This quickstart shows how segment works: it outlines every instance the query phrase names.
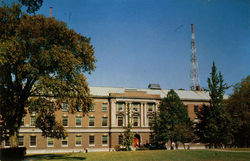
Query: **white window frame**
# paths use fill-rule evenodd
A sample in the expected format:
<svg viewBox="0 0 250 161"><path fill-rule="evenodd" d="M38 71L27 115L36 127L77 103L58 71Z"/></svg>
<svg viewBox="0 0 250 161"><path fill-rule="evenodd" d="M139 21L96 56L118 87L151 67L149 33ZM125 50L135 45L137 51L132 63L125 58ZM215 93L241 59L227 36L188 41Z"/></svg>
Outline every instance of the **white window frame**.
<svg viewBox="0 0 250 161"><path fill-rule="evenodd" d="M124 125L124 120L123 116L118 116L117 119L117 126L118 126L121 127ZM122 118L122 125L120 126L119 125L119 118Z"/></svg>
<svg viewBox="0 0 250 161"><path fill-rule="evenodd" d="M47 137L47 147L54 147L54 138L51 137ZM49 145L49 141L51 141L48 139L51 139L53 144L51 145Z"/></svg>
<svg viewBox="0 0 250 161"><path fill-rule="evenodd" d="M81 127L82 125L82 117L80 116L76 116L75 119L75 123L76 127ZM77 125L77 119L80 119L80 125Z"/></svg>
<svg viewBox="0 0 250 161"><path fill-rule="evenodd" d="M133 119L133 127L139 127L139 117L138 116L134 116ZM137 126L134 126L135 120L136 117L137 119Z"/></svg>
<svg viewBox="0 0 250 161"><path fill-rule="evenodd" d="M118 112L123 112L124 107L124 103L122 103L118 102L117 104L117 108ZM121 109L120 111L119 105L121 105Z"/></svg>
<svg viewBox="0 0 250 161"><path fill-rule="evenodd" d="M102 135L102 146L107 146L108 144L108 136L106 135ZM106 137L107 141L106 139L107 143L105 144L103 143L104 139L103 141L103 137Z"/></svg>
<svg viewBox="0 0 250 161"><path fill-rule="evenodd" d="M18 136L18 147L24 147L24 137L25 136L22 135ZM19 137L22 137L23 139L23 145L19 145Z"/></svg>
<svg viewBox="0 0 250 161"><path fill-rule="evenodd" d="M30 116L30 125L31 127L35 127L36 117L34 116ZM32 125L32 121L34 124L35 125ZM34 118L33 122L32 119L32 118Z"/></svg>
<svg viewBox="0 0 250 161"><path fill-rule="evenodd" d="M107 127L108 125L108 117L104 116L102 118L102 125L103 127ZM103 119L106 118L106 125L103 125Z"/></svg>
<svg viewBox="0 0 250 161"><path fill-rule="evenodd" d="M68 116L62 116L62 123L64 127L67 127L69 126L69 121ZM63 122L64 118L66 119L67 117L67 124L68 125L64 126Z"/></svg>
<svg viewBox="0 0 250 161"><path fill-rule="evenodd" d="M68 105L65 101L63 104L62 102L62 112L68 112ZM63 108L65 104L66 108L66 110Z"/></svg>
<svg viewBox="0 0 250 161"><path fill-rule="evenodd" d="M102 103L102 112L107 112L108 110L108 103ZM106 109L107 110L103 110L103 107L105 107L104 105L106 105Z"/></svg>
<svg viewBox="0 0 250 161"><path fill-rule="evenodd" d="M91 104L93 105L91 106L89 111L91 112L95 112L95 104Z"/></svg>
<svg viewBox="0 0 250 161"><path fill-rule="evenodd" d="M37 145L37 137L35 136L30 136L30 141L29 139L30 143L29 141L29 147L36 147ZM35 137L35 145L31 145L31 137Z"/></svg>
<svg viewBox="0 0 250 161"><path fill-rule="evenodd" d="M75 146L80 147L78 146L82 146L82 136L76 135L78 136L75 136ZM76 138L79 137L80 137L80 140L81 144L77 144L77 139Z"/></svg>
<svg viewBox="0 0 250 161"><path fill-rule="evenodd" d="M89 146L95 146L95 136L93 135L89 135ZM93 137L94 139L94 143L92 144L90 144L90 137Z"/></svg>
<svg viewBox="0 0 250 161"><path fill-rule="evenodd" d="M132 104L133 108L133 112L139 112L139 104L138 103L134 103ZM136 109L136 110L135 111L135 109Z"/></svg>
<svg viewBox="0 0 250 161"><path fill-rule="evenodd" d="M68 147L68 137L65 137L65 139L62 138L61 141L61 146L64 147ZM67 141L67 144L65 145L63 145L63 141Z"/></svg>
<svg viewBox="0 0 250 161"><path fill-rule="evenodd" d="M92 117L93 116L89 117L89 127L95 127L95 117ZM94 122L93 120L94 125L92 125L94 126L90 125L90 122L91 118L93 118Z"/></svg>

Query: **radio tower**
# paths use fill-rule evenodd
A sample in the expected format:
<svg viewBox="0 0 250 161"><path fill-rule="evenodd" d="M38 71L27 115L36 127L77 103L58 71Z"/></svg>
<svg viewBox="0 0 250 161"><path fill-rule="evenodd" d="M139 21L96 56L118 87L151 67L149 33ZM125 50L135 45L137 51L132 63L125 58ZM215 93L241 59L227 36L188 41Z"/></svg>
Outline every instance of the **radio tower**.
<svg viewBox="0 0 250 161"><path fill-rule="evenodd" d="M192 37L191 44L191 49L192 53L191 54L191 63L192 65L190 77L191 77L191 90L201 90L200 87L199 72L198 68L198 64L196 52L195 39L194 33L193 24L191 24Z"/></svg>

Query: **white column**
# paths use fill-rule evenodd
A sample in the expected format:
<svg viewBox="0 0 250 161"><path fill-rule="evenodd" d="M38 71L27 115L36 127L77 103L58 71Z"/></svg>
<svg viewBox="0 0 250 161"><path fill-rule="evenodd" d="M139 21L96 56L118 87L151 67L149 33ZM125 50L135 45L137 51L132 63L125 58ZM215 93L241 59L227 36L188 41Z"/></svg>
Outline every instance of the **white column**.
<svg viewBox="0 0 250 161"><path fill-rule="evenodd" d="M156 102L155 104L155 112L157 112L158 108L158 104Z"/></svg>
<svg viewBox="0 0 250 161"><path fill-rule="evenodd" d="M140 126L143 127L143 104L141 102L140 107Z"/></svg>
<svg viewBox="0 0 250 161"><path fill-rule="evenodd" d="M132 112L131 107L132 109L132 103L130 101L128 105L129 107L130 117L130 121L129 119L131 126L132 124Z"/></svg>
<svg viewBox="0 0 250 161"><path fill-rule="evenodd" d="M144 126L148 125L146 123L146 103L144 103Z"/></svg>
<svg viewBox="0 0 250 161"><path fill-rule="evenodd" d="M128 114L127 110L128 104L129 103L125 102L125 126L127 126L128 122L128 117L127 112Z"/></svg>
<svg viewBox="0 0 250 161"><path fill-rule="evenodd" d="M111 115L111 127L116 127L117 125L116 110L116 105L115 100L111 100L111 111L110 109Z"/></svg>

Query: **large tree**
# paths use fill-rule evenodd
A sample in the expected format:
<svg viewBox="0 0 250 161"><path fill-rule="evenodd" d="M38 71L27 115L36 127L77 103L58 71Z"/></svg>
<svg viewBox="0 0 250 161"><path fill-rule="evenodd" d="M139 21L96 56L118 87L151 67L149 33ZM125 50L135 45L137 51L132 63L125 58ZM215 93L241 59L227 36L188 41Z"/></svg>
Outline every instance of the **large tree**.
<svg viewBox="0 0 250 161"><path fill-rule="evenodd" d="M88 86L84 73L89 73L94 70L96 60L94 54L94 48L90 43L90 39L83 36L68 28L66 24L53 18L47 18L41 15L37 15L31 16L26 14L21 11L21 6L13 4L11 7L6 6L0 7L0 117L0 135L3 140L11 136L11 146L18 146L15 139L18 133L22 118L29 112L35 113L36 117L36 127L41 128L43 136L55 137L59 138L65 136L65 132L62 126L55 118L55 112L61 109L62 102L68 103L69 112L76 112L80 106L84 115L92 103Z"/></svg>
<svg viewBox="0 0 250 161"><path fill-rule="evenodd" d="M248 77L244 79L239 83L237 83L234 87L234 92L229 98L226 102L226 105L229 112L231 116L233 125L233 144L237 146L244 147L250 147L250 76L248 76Z"/></svg>
<svg viewBox="0 0 250 161"><path fill-rule="evenodd" d="M171 143L174 142L178 145L178 142L190 142L194 136L193 130L192 127L192 122L191 122L186 108L175 91L171 89L168 93L166 98L163 98L161 102L160 101L159 111L154 117L153 126L152 124L153 135L155 136L155 140L157 144L162 143L167 143L170 138Z"/></svg>
<svg viewBox="0 0 250 161"><path fill-rule="evenodd" d="M224 83L224 80L222 75L221 72L217 73L217 69L214 62L213 61L212 70L210 74L211 78L208 78L208 84L209 90L208 88L210 99L210 105L203 105L203 108L200 109L197 115L199 120L199 122L196 127L198 129L196 130L201 142L205 143L209 143L210 147L215 147L220 146L226 143L231 134L231 119L225 107L224 101L223 99L225 91L228 87L226 83Z"/></svg>

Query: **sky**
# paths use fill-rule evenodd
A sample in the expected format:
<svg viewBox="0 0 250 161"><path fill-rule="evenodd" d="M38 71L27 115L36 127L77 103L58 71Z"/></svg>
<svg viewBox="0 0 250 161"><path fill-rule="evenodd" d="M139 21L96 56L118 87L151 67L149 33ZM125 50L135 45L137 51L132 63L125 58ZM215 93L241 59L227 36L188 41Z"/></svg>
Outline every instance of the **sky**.
<svg viewBox="0 0 250 161"><path fill-rule="evenodd" d="M214 60L218 69L222 74L227 85L233 85L250 75L250 0L44 0L43 5L37 13L49 16L49 7L53 7L52 13L55 18L68 24L68 27L85 36L91 38L91 43L95 49L95 55L97 59L96 68L90 75L86 74L90 86L128 87L141 88L147 88L149 83L155 83L160 84L162 89L178 89L182 88L188 90L191 84L190 78L191 62L191 24L194 24L195 39L198 59L200 84L201 87L207 88L207 79L211 70L212 63ZM227 94L232 94L232 88L227 91Z"/></svg>

